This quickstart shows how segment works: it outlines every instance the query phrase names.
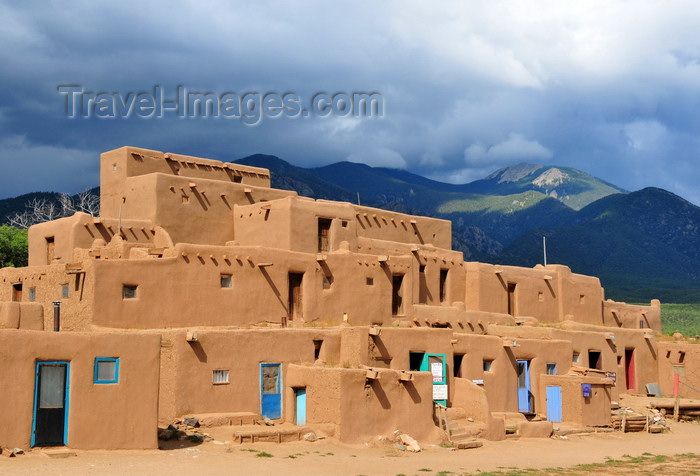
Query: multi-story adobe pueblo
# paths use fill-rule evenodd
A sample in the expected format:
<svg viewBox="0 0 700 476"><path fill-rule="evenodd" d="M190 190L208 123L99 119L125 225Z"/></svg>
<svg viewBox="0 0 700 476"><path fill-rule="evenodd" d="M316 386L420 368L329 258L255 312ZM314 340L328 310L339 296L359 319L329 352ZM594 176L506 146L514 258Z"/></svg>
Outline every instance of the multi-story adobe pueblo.
<svg viewBox="0 0 700 476"><path fill-rule="evenodd" d="M270 188L270 174L264 169L125 146L101 155L101 217L80 214L33 226L29 231L29 267L0 269L0 386L3 396L0 444L10 446L66 445L75 448L156 448L158 427L184 415L256 415L309 427L351 443L400 429L421 441L445 437L438 423L444 406L452 419L462 420L470 434L492 439L505 438L506 426L516 424L523 436L551 431L552 421L584 426L610 425L610 404L622 393L646 393L645 384L658 382L664 395L672 394L674 369L692 386L700 387L700 346L656 340L661 329L659 301L643 306L607 301L599 280L558 265L525 268L464 261L461 253L451 250L451 222L350 204L305 198L294 192Z"/></svg>

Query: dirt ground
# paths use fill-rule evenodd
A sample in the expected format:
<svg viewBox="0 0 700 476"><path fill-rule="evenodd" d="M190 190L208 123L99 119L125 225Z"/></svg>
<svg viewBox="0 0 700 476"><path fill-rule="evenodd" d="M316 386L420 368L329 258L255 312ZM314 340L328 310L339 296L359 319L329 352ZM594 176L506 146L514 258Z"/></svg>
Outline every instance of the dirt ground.
<svg viewBox="0 0 700 476"><path fill-rule="evenodd" d="M427 445L421 453L400 452L392 443L374 440L360 445L347 445L328 440L288 443L225 444L223 438L232 433L230 428L210 432L216 440L196 445L186 442L174 442L169 449L129 451L75 451L51 456L48 451L34 450L13 458L0 457L0 474L103 475L191 475L195 474L214 475L249 474L274 475L404 475L470 474L490 471L506 473L515 469L536 469L535 474L547 474L543 468L569 468L580 464L603 463L610 460L627 460L647 454L647 461L643 464L560 470L548 474L655 474L700 474L700 425L696 422L669 422L670 431L662 434L632 433L590 433L548 438L511 438L499 442L485 441L482 448L463 450ZM669 458L666 462L655 461L650 455L674 455L693 453L698 457Z"/></svg>

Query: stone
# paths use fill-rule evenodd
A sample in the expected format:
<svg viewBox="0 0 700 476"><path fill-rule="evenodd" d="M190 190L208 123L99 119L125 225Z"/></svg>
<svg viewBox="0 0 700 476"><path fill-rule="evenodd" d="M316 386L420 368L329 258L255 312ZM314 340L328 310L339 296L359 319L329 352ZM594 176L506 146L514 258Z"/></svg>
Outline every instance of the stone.
<svg viewBox="0 0 700 476"><path fill-rule="evenodd" d="M406 450L412 452L420 452L421 448L416 440L408 435L402 434L398 437L401 443L406 446Z"/></svg>
<svg viewBox="0 0 700 476"><path fill-rule="evenodd" d="M14 448L9 455L9 457L15 457L18 455L23 455L24 453L23 449L19 448Z"/></svg>
<svg viewBox="0 0 700 476"><path fill-rule="evenodd" d="M318 438L314 432L310 432L303 435L303 439L306 441L311 441L309 442L317 441Z"/></svg>
<svg viewBox="0 0 700 476"><path fill-rule="evenodd" d="M159 429L158 432L158 439L165 441L171 440L175 435L176 431L169 428L167 429Z"/></svg>
<svg viewBox="0 0 700 476"><path fill-rule="evenodd" d="M193 427L199 427L199 422L197 418L192 417L188 417L183 419L183 423L188 426Z"/></svg>
<svg viewBox="0 0 700 476"><path fill-rule="evenodd" d="M402 451L406 451L406 447L402 444L398 443L394 446L399 450Z"/></svg>

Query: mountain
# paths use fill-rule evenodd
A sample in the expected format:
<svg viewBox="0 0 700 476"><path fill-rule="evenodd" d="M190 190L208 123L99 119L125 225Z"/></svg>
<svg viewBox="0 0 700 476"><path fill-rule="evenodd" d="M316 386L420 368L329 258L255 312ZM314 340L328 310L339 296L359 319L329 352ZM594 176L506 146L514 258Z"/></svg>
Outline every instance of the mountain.
<svg viewBox="0 0 700 476"><path fill-rule="evenodd" d="M648 296L655 296L667 301L678 301L691 297L700 303L700 208L669 192L658 188L646 188L635 192L611 195L595 202L582 209L567 223L562 226L545 229L530 229L492 258L500 262L524 266L532 266L543 261L542 236L546 236L548 261L566 264L576 272L600 277L609 295L630 300L648 300Z"/></svg>

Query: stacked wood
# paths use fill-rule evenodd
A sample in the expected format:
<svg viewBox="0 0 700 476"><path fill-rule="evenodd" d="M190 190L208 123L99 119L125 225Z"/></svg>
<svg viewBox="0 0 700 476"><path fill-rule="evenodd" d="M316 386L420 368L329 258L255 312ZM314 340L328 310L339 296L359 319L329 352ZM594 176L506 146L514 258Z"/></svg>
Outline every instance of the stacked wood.
<svg viewBox="0 0 700 476"><path fill-rule="evenodd" d="M624 432L638 432L647 430L648 422L649 420L647 416L636 413L628 413L624 411L614 414L612 417L612 425L613 429L621 430Z"/></svg>

